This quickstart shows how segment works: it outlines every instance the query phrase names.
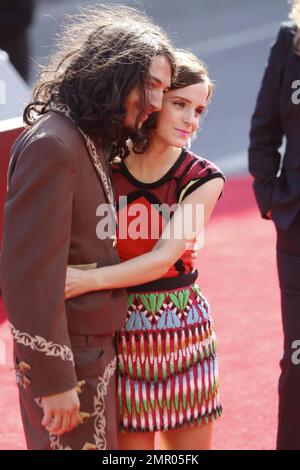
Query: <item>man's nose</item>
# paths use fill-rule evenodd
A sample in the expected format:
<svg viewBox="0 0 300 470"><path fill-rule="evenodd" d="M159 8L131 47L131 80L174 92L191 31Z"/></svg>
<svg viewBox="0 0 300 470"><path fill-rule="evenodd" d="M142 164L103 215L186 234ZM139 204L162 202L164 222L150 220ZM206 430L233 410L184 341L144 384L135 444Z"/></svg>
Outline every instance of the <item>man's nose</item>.
<svg viewBox="0 0 300 470"><path fill-rule="evenodd" d="M151 93L150 100L150 104L153 108L153 112L154 110L156 112L161 110L163 101L163 90L153 90Z"/></svg>

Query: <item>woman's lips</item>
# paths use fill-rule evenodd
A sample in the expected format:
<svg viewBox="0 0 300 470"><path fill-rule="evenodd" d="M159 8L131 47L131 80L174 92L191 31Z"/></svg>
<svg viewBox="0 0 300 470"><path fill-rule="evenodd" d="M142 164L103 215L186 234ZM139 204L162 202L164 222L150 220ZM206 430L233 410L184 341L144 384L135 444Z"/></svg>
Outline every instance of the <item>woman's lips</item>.
<svg viewBox="0 0 300 470"><path fill-rule="evenodd" d="M187 137L191 134L187 131L186 131L179 129L175 128L175 129L180 135L184 137Z"/></svg>

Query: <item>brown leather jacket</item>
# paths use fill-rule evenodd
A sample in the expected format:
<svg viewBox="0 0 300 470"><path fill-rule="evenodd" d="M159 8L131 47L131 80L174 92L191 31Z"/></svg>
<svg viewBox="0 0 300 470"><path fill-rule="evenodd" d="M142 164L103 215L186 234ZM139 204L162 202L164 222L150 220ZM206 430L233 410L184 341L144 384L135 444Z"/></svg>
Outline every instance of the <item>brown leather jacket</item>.
<svg viewBox="0 0 300 470"><path fill-rule="evenodd" d="M77 383L69 335L106 335L120 329L125 321L126 311L126 294L124 289L94 292L67 301L63 298L67 264L87 264L96 263L100 266L118 264L119 259L110 239L101 240L97 237L96 228L99 218L96 214L97 207L106 201L102 186L83 139L75 125L67 117L51 111L39 119L33 127L25 130L17 140L13 148L9 174L9 185L4 214L4 228L1 266L2 292L14 339L16 361L23 361L31 366L31 389L34 397L58 393L73 388ZM107 170L107 163L101 155L103 167Z"/></svg>

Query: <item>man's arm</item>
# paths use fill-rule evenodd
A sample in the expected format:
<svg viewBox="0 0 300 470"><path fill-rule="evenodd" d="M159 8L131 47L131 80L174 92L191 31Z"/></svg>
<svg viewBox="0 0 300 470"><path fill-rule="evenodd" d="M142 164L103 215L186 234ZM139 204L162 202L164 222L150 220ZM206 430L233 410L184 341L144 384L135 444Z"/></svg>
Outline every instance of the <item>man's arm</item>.
<svg viewBox="0 0 300 470"><path fill-rule="evenodd" d="M287 54L286 37L286 29L282 27L272 48L257 99L255 111L252 118L250 135L249 158L249 170L254 178L254 189L256 197L262 216L265 217L271 206L272 191L276 182L276 177L280 164L280 156L279 149L281 145L284 132L281 120L280 111L280 93L286 55Z"/></svg>
<svg viewBox="0 0 300 470"><path fill-rule="evenodd" d="M69 252L74 184L74 158L58 138L51 136L41 134L27 143L20 154L11 179L5 206L4 225L4 234L1 264L2 292L15 344L16 368L20 370L20 363L23 367L22 375L26 378L25 383L34 399L63 393L75 389L77 382L69 337L65 310L64 291L65 275Z"/></svg>

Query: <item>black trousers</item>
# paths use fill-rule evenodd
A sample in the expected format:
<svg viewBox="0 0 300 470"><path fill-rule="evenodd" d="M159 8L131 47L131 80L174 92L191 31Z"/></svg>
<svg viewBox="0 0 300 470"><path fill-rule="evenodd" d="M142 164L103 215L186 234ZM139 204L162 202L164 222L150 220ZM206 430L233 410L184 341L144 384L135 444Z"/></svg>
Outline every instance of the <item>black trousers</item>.
<svg viewBox="0 0 300 470"><path fill-rule="evenodd" d="M280 361L281 373L279 381L279 400L278 423L277 446L277 450L300 450L300 213L289 228L284 231L277 228L277 261L279 280L281 292L281 304L284 339L284 352L282 360Z"/></svg>

